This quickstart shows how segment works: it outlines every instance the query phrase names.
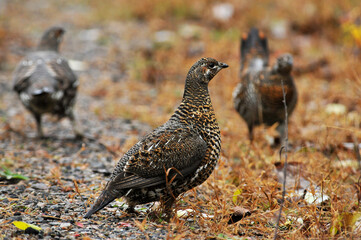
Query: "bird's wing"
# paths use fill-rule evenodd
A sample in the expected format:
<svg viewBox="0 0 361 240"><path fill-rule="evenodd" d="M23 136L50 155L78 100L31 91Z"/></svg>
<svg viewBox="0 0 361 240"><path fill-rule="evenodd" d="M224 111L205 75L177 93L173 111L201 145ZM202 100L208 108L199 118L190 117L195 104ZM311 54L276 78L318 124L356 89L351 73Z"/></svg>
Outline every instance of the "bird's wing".
<svg viewBox="0 0 361 240"><path fill-rule="evenodd" d="M77 87L78 81L77 83L77 78L76 76L70 67L67 60L64 58L59 56L55 58L53 58L49 61L46 62L46 67L49 73L57 80L58 80L62 89L65 90L69 88Z"/></svg>
<svg viewBox="0 0 361 240"><path fill-rule="evenodd" d="M154 132L148 135L141 141L137 147L137 151L133 152L124 168L117 173L110 182L108 187L119 189L148 187L160 184L165 184L167 180L166 175L168 171L168 182L175 176L178 178L184 177L195 171L206 154L207 144L199 134L191 128L186 128L172 129L167 129L160 131L155 130Z"/></svg>
<svg viewBox="0 0 361 240"><path fill-rule="evenodd" d="M37 65L34 62L31 58L27 57L25 57L17 66L14 72L13 77L13 88L16 92L20 92L27 88L28 84L29 86L29 81L28 81L30 77L36 70Z"/></svg>
<svg viewBox="0 0 361 240"><path fill-rule="evenodd" d="M238 84L233 94L234 107L241 115L245 115L249 106L256 104L255 101L254 94L255 96L255 90L253 86L250 85L255 83L253 83L254 74L250 72L245 73L247 74L242 75L241 80Z"/></svg>
<svg viewBox="0 0 361 240"><path fill-rule="evenodd" d="M240 108L242 105L244 97L243 98L244 92L244 84L241 82L239 82L236 87L234 91L233 92L233 100L235 109L239 112L240 112Z"/></svg>
<svg viewBox="0 0 361 240"><path fill-rule="evenodd" d="M272 106L272 109L279 109L283 111L284 106L283 99L283 93L281 81L283 80L284 84L284 88L286 95L286 104L290 103L296 93L295 88L292 81L291 76L284 76L272 71L268 71L265 75L265 80L260 83L257 89L262 97L262 104L265 106Z"/></svg>

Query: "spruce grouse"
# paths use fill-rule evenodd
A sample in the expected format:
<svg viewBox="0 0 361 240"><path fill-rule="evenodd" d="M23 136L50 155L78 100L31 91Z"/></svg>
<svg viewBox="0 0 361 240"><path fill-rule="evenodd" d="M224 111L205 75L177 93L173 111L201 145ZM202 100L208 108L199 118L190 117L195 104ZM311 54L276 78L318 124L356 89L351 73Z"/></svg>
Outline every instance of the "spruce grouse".
<svg viewBox="0 0 361 240"><path fill-rule="evenodd" d="M124 197L129 206L128 211L133 211L135 205L157 201L161 201L164 212L167 216L171 216L171 208L177 196L203 183L210 175L215 167L218 160L221 148L221 138L208 90L208 84L217 73L228 65L210 58L202 58L191 67L186 78L185 88L182 102L168 121L145 136L137 143L120 159L105 188L92 207L85 216L87 218L117 198Z"/></svg>
<svg viewBox="0 0 361 240"><path fill-rule="evenodd" d="M70 68L66 59L59 54L58 49L64 33L64 29L60 27L51 27L44 33L36 50L26 55L24 59L20 62L15 70L13 80L13 88L18 94L22 103L32 114L36 120L38 137L43 137L42 124L41 120L42 114L47 113L54 114L59 118L68 117L72 123L72 126L75 133L76 137L80 137L81 133L76 125L73 109L78 86L78 81L76 76Z"/></svg>
<svg viewBox="0 0 361 240"><path fill-rule="evenodd" d="M285 54L279 57L274 65L271 69L268 67L269 55L267 40L263 33L254 28L248 34L244 34L241 40L241 81L236 87L233 93L234 108L246 122L249 130L249 139L253 141L253 128L261 124L268 126L278 123L277 130L279 133L281 141L283 141L285 136L285 113L283 101L282 80L286 94L286 100L289 117L295 108L297 101L297 91L291 73L293 62L293 57L289 54Z"/></svg>

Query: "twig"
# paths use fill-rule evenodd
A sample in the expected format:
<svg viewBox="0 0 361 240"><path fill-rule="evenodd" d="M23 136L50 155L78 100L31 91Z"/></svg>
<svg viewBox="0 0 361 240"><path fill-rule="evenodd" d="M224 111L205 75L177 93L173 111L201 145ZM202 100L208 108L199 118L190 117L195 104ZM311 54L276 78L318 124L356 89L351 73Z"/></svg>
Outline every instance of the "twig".
<svg viewBox="0 0 361 240"><path fill-rule="evenodd" d="M165 166L163 166L166 174L166 185L167 189L173 198L176 199L176 198L173 193L170 185L174 180L177 176L177 174L176 174L172 177L170 181L169 182L168 178L170 174L170 171L173 170L177 172L181 176L183 176L179 170L173 167L166 169Z"/></svg>
<svg viewBox="0 0 361 240"><path fill-rule="evenodd" d="M279 213L276 224L276 226L274 234L274 240L276 240L278 236L278 230L282 212L285 198L286 190L286 184L287 166L287 162L288 142L288 116L286 100L286 94L284 89L283 78L281 81L282 86L283 100L285 112L285 133L284 146L281 147L280 152L280 161L281 159L283 149L285 153L285 159L283 172L284 176L283 182L282 193L282 197L280 206Z"/></svg>
<svg viewBox="0 0 361 240"><path fill-rule="evenodd" d="M358 203L358 208L360 208L361 196L361 185L360 181L361 179L361 175L358 179L357 184L354 185L355 189L356 188Z"/></svg>
<svg viewBox="0 0 361 240"><path fill-rule="evenodd" d="M357 160L358 160L359 170L361 169L361 158L359 144L357 140L355 140L354 143L354 149Z"/></svg>
<svg viewBox="0 0 361 240"><path fill-rule="evenodd" d="M76 180L74 178L73 181L76 192L80 197L82 201L84 201L81 194Z"/></svg>

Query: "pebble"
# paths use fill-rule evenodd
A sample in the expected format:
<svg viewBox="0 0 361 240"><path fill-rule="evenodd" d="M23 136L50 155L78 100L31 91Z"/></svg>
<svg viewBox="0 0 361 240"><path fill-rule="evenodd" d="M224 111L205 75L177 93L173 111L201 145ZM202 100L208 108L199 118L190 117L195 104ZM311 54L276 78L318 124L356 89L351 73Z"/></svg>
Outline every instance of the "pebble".
<svg viewBox="0 0 361 240"><path fill-rule="evenodd" d="M278 39L282 39L286 38L288 34L287 30L288 24L286 20L278 20L271 23L271 31L274 38Z"/></svg>
<svg viewBox="0 0 361 240"><path fill-rule="evenodd" d="M81 30L78 35L80 40L85 41L94 41L98 40L101 35L101 31L98 29L89 29L85 30Z"/></svg>
<svg viewBox="0 0 361 240"><path fill-rule="evenodd" d="M67 228L71 226L71 224L69 223L61 223L60 226L60 228Z"/></svg>
<svg viewBox="0 0 361 240"><path fill-rule="evenodd" d="M48 189L48 185L47 185L43 183L37 183L30 185L35 189L41 190L45 190Z"/></svg>
<svg viewBox="0 0 361 240"><path fill-rule="evenodd" d="M212 9L213 17L219 20L223 21L227 21L232 17L234 12L234 8L232 4L228 3L221 3L214 5Z"/></svg>
<svg viewBox="0 0 361 240"><path fill-rule="evenodd" d="M156 32L154 36L154 41L158 43L169 43L174 41L175 39L175 33L172 31L165 30L161 30L161 31Z"/></svg>

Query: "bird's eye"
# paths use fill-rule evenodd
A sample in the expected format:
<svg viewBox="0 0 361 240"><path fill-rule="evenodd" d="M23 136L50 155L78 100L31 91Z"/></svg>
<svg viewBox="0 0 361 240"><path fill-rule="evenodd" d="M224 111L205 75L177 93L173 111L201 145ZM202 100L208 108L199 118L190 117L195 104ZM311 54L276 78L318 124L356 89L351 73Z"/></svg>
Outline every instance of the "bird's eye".
<svg viewBox="0 0 361 240"><path fill-rule="evenodd" d="M210 63L209 66L210 69L212 69L216 66L215 65L214 63Z"/></svg>

